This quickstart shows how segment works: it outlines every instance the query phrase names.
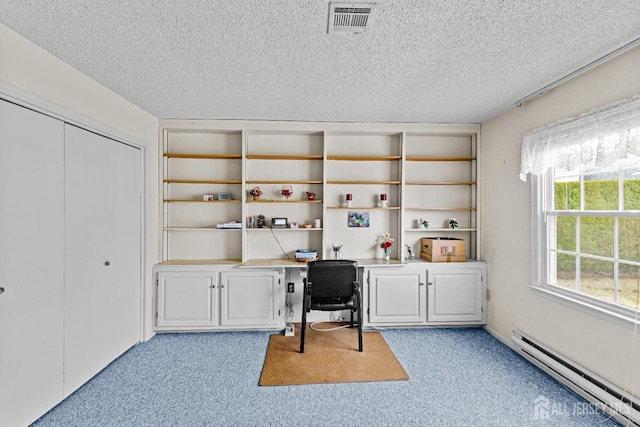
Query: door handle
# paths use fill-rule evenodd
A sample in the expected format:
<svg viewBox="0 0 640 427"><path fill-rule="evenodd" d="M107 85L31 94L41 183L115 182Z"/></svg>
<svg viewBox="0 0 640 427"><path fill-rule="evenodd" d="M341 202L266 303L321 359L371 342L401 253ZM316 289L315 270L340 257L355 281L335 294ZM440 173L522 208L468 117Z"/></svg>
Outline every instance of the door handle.
<svg viewBox="0 0 640 427"><path fill-rule="evenodd" d="M1 294L5 292L5 288L4 287L0 287L0 294Z"/></svg>

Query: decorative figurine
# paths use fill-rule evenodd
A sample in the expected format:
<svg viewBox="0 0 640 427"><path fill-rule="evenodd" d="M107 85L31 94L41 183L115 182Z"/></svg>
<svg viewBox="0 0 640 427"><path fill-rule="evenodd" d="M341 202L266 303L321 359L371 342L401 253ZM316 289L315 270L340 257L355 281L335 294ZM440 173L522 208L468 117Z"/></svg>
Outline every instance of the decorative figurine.
<svg viewBox="0 0 640 427"><path fill-rule="evenodd" d="M249 193L253 198L253 200L259 200L261 195L263 194L263 193L260 188L261 187L253 187L249 192Z"/></svg>
<svg viewBox="0 0 640 427"><path fill-rule="evenodd" d="M291 185L287 184L286 184L282 186L281 192L282 196L284 196L287 201L292 194L293 194L292 187Z"/></svg>
<svg viewBox="0 0 640 427"><path fill-rule="evenodd" d="M408 256L404 259L407 260L414 260L415 258L415 256L410 245L406 244L405 245L405 246L407 250Z"/></svg>

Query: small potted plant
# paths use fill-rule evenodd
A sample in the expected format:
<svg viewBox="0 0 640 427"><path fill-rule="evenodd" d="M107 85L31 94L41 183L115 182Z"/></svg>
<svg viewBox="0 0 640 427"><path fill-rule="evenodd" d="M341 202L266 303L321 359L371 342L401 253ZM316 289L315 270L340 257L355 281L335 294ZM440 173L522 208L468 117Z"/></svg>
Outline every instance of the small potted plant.
<svg viewBox="0 0 640 427"><path fill-rule="evenodd" d="M260 198L260 197L263 193L259 187L253 187L249 192L249 193L253 198L253 200L259 200Z"/></svg>
<svg viewBox="0 0 640 427"><path fill-rule="evenodd" d="M305 193L307 197L307 199L311 201L311 200L315 200L316 195L317 194L312 192L306 191Z"/></svg>
<svg viewBox="0 0 640 427"><path fill-rule="evenodd" d="M449 220L449 228L454 229L458 227L458 223L457 219L453 218Z"/></svg>

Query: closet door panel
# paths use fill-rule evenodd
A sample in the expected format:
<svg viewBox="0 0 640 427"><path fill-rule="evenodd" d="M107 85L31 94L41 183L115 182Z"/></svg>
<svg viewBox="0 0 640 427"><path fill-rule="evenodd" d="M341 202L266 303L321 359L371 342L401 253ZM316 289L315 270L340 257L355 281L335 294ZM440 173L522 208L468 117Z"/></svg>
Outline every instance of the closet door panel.
<svg viewBox="0 0 640 427"><path fill-rule="evenodd" d="M107 325L109 290L107 284L108 267L107 238L107 164L108 146L103 137L70 125L65 125L65 270L65 355L64 359L65 379L65 396L69 395L108 364L111 360L102 350L104 341L110 332Z"/></svg>
<svg viewBox="0 0 640 427"><path fill-rule="evenodd" d="M114 359L140 340L141 332L141 204L142 197L141 168L141 150L121 143L109 143L107 200L108 206L108 257L110 264L108 270L108 286L109 326L112 338L107 342L106 352Z"/></svg>
<svg viewBox="0 0 640 427"><path fill-rule="evenodd" d="M0 295L0 425L28 425L63 399L63 382L62 363L63 357L63 282L64 278L63 225L63 126L62 122L31 110L0 100L0 286L5 290Z"/></svg>

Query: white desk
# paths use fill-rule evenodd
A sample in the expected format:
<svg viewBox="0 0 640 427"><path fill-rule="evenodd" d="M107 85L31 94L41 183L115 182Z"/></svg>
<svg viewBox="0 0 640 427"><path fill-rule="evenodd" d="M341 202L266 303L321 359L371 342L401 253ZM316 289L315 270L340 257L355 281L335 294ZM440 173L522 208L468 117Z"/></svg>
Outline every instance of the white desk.
<svg viewBox="0 0 640 427"><path fill-rule="evenodd" d="M243 268L306 268L306 262L300 262L292 258L284 258L282 259L256 259L248 260L242 263L238 264L238 267ZM400 267L406 264L404 262L397 260L391 260L387 261L379 259L367 258L363 259L357 258L359 259L346 259L358 262L357 263L358 267L372 267L381 266L390 267L395 266Z"/></svg>

